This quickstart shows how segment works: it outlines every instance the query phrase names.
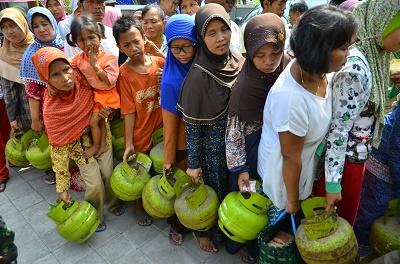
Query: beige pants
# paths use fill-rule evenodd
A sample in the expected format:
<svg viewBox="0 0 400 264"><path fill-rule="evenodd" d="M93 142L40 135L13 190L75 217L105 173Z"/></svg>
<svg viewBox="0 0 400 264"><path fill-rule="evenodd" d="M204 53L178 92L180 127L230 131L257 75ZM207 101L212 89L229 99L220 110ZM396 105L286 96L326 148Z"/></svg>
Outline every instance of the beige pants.
<svg viewBox="0 0 400 264"><path fill-rule="evenodd" d="M107 205L110 210L115 209L118 205L118 201L115 196L111 188L110 184L110 180L113 170L113 164L112 151L113 150L109 149L94 161L88 163L83 165L78 165L82 179L84 180L86 188L85 195L85 200L89 202L98 210L100 222L103 223L104 219L104 206Z"/></svg>

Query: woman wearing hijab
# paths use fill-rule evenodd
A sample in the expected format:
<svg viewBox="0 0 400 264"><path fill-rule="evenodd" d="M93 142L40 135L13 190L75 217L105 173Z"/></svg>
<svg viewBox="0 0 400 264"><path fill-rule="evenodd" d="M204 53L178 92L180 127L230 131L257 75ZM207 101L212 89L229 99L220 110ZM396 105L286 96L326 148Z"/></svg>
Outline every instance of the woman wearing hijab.
<svg viewBox="0 0 400 264"><path fill-rule="evenodd" d="M246 60L233 87L229 103L229 113L226 134L226 153L227 165L230 172L229 185L229 191L249 191L249 182L250 178L260 181L261 180L257 172L258 146L260 141L263 115L263 109L268 92L290 60L289 56L284 55L285 31L284 25L281 19L276 15L272 13L266 13L254 17L247 24L244 33L244 44L247 51L246 56ZM257 255L255 243L249 243L246 250L249 252L242 251L240 255L241 260L248 263L254 260ZM240 244L230 242L227 246L228 252L235 253L240 248Z"/></svg>
<svg viewBox="0 0 400 264"><path fill-rule="evenodd" d="M327 148L325 158L325 188L318 185L319 189L326 190L327 210L331 210L337 201L337 213L353 225L357 215L361 194L361 190L365 166L372 145L377 148L380 144L387 99L387 90L390 85L389 68L391 52L400 51L400 13L398 0L367 0L358 6L353 13L361 23L357 36L359 40L351 50L345 65L333 78L333 115L329 131L327 135Z"/></svg>
<svg viewBox="0 0 400 264"><path fill-rule="evenodd" d="M121 10L118 8L111 6L106 6L105 8L105 12L103 20L103 24L107 26L112 28L116 20L117 21L122 15Z"/></svg>
<svg viewBox="0 0 400 264"><path fill-rule="evenodd" d="M65 9L65 5L63 0L42 0L42 2L43 6L49 10L57 21L57 23L67 18L67 14Z"/></svg>
<svg viewBox="0 0 400 264"><path fill-rule="evenodd" d="M22 55L33 40L33 36L23 15L18 9L12 8L5 8L0 13L0 29L4 36L0 50L0 141L0 193L5 190L9 175L6 165L5 154L5 146L9 137L10 129L16 131L29 128L31 123L30 118L29 107L24 88L19 76L20 66Z"/></svg>
<svg viewBox="0 0 400 264"><path fill-rule="evenodd" d="M40 132L43 130L42 107L45 90L47 89L46 83L40 78L32 62L31 56L38 50L43 47L53 47L63 49L64 43L59 33L59 30L55 19L48 9L41 7L33 7L28 12L28 23L34 34L34 41L28 48L23 55L21 65L20 76L25 85L26 92L29 102L32 124L31 126L34 131ZM49 173L45 179L46 184L54 184L54 173Z"/></svg>
<svg viewBox="0 0 400 264"><path fill-rule="evenodd" d="M221 5L215 4L207 4L199 9L196 15L195 22L198 43L195 59L182 85L178 108L183 114L186 135L188 155L188 166L187 173L195 183L202 177L205 183L213 188L217 193L219 200L222 201L227 192L227 174L225 148L225 133L227 121L228 104L231 88L237 77L243 62L243 57L232 54L229 49L231 31L229 16ZM197 233L200 249L213 254L217 250L206 233Z"/></svg>
<svg viewBox="0 0 400 264"><path fill-rule="evenodd" d="M178 14L169 19L166 26L166 35L168 50L161 83L161 103L163 119L164 135L164 170L168 171L175 166L185 171L187 168L187 155L184 124L182 117L182 113L176 109L176 106L180 95L181 85L189 70L195 53L195 47L197 42L195 29L194 18L184 14ZM180 246L183 242L183 234L186 230L180 223L175 215L167 220L171 225L169 238L176 244Z"/></svg>
<svg viewBox="0 0 400 264"><path fill-rule="evenodd" d="M32 61L40 78L55 91L51 94L46 90L43 108L43 115L50 146L51 156L54 170L57 178L56 189L60 199L67 203L71 202L71 196L69 192L70 186L69 160L73 159L78 166L86 187L84 199L91 203L98 210L100 222L97 232L105 231L106 227L104 220L104 207L106 203L113 213L118 207L118 202L113 193L110 186L110 180L113 168L112 163L111 136L110 132L107 128L107 142L108 150L96 158L85 159L82 154L90 145L90 140L87 130L92 112L94 99L92 89L85 77L77 68L72 68L63 52L53 47L46 47L38 50L32 57ZM109 112L102 109L101 114L104 118L108 116Z"/></svg>

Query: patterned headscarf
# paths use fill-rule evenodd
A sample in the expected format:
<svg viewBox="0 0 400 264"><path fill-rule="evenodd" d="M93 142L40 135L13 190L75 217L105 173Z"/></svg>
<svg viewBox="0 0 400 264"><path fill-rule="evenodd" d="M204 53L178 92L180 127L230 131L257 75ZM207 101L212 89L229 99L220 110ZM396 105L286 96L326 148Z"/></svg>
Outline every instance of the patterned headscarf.
<svg viewBox="0 0 400 264"><path fill-rule="evenodd" d="M67 18L67 12L66 14L65 4L63 0L56 0L60 5L62 9L62 16L60 20L58 22L63 20ZM48 0L42 0L42 2L43 6L47 8L47 6Z"/></svg>
<svg viewBox="0 0 400 264"><path fill-rule="evenodd" d="M28 12L28 22L30 27L32 28L32 19L33 15L38 13L43 15L47 17L51 24L53 28L55 35L52 41L48 42L43 42L35 36L35 40L29 47L24 54L22 59L21 66L21 80L25 82L30 81L45 85L45 83L40 79L32 62L31 58L34 53L43 47L53 47L63 49L64 45L64 41L62 39L55 19L49 10L45 8L41 7L32 7Z"/></svg>
<svg viewBox="0 0 400 264"><path fill-rule="evenodd" d="M16 44L11 43L5 36L3 39L3 43L0 49L0 60L1 62L10 66L16 69L10 71L10 67L0 67L0 76L7 79L11 81L18 82L20 81L19 72L22 57L24 53L28 47L33 41L33 35L29 29L28 23L22 13L18 9L14 8L5 8L0 13L0 24L3 19L9 19L13 21L22 31L24 33L25 37L20 43Z"/></svg>
<svg viewBox="0 0 400 264"><path fill-rule="evenodd" d="M93 106L93 92L88 82L81 72L76 68L74 68L75 87L70 91L66 92L58 90L54 87L52 87L57 93L53 97L46 93L43 108L43 112L44 122L50 145L55 146L63 146L72 143L80 138L86 128L89 124ZM68 61L64 53L59 49L51 47L46 47L38 50L32 57L32 62L36 69L41 79L49 84L50 67L53 62L57 60L61 60Z"/></svg>
<svg viewBox="0 0 400 264"><path fill-rule="evenodd" d="M390 85L389 75L390 53L382 49L382 36L387 26L398 12L400 5L400 0L365 0L353 12L358 19L360 23L358 35L359 40L356 44L356 47L360 49L366 57L372 72L373 81L371 94L369 101L373 103L374 107L375 115L377 119L373 141L373 146L375 147L379 146L384 123L385 107L387 100L387 89Z"/></svg>

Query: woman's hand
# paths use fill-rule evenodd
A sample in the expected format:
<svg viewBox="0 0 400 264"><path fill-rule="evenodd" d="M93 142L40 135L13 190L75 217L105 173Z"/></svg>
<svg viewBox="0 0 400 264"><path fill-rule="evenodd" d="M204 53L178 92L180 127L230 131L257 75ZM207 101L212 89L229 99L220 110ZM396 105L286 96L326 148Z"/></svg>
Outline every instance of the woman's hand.
<svg viewBox="0 0 400 264"><path fill-rule="evenodd" d="M336 210L335 204L340 201L342 200L341 192L335 193L330 193L326 192L326 204L325 209L327 212L331 212Z"/></svg>
<svg viewBox="0 0 400 264"><path fill-rule="evenodd" d="M99 111L98 115L99 113L100 118L105 119L110 117L113 112L113 109L109 108L103 108Z"/></svg>
<svg viewBox="0 0 400 264"><path fill-rule="evenodd" d="M135 157L135 153L133 144L126 146L123 157L123 159L124 162L128 162L134 159Z"/></svg>
<svg viewBox="0 0 400 264"><path fill-rule="evenodd" d="M250 177L248 172L243 172L239 174L238 178L238 182L239 191L242 192L249 192L250 190L250 182L249 184Z"/></svg>
<svg viewBox="0 0 400 264"><path fill-rule="evenodd" d="M172 164L164 164L163 167L164 171L168 171L171 170L172 166Z"/></svg>
<svg viewBox="0 0 400 264"><path fill-rule="evenodd" d="M11 122L10 123L11 130L14 131L12 132L20 130L21 128L19 125L17 120L15 120Z"/></svg>
<svg viewBox="0 0 400 264"><path fill-rule="evenodd" d="M59 193L59 199L61 199L64 203L68 204L71 203L71 195L67 192L69 191L64 191L66 192Z"/></svg>
<svg viewBox="0 0 400 264"><path fill-rule="evenodd" d="M300 209L300 203L297 199L297 201L288 201L285 208L286 212L292 214L296 214Z"/></svg>
<svg viewBox="0 0 400 264"><path fill-rule="evenodd" d="M32 122L31 127L33 131L41 133L39 132L42 132L43 128L43 124L41 120L32 120Z"/></svg>
<svg viewBox="0 0 400 264"><path fill-rule="evenodd" d="M198 168L194 169L188 168L186 172L191 178L193 183L197 184L199 181L202 175L202 171L201 168Z"/></svg>

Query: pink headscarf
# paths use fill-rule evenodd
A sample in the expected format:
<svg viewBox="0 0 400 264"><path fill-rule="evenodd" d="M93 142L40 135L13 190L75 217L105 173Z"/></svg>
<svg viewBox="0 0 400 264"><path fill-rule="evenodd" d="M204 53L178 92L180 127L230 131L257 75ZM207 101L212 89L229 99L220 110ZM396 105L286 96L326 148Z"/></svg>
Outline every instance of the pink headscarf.
<svg viewBox="0 0 400 264"><path fill-rule="evenodd" d="M103 20L103 24L109 27L112 27L116 20L118 20L122 15L121 10L117 8L110 6L106 6L105 9L105 14Z"/></svg>
<svg viewBox="0 0 400 264"><path fill-rule="evenodd" d="M67 14L65 10L65 5L63 0L55 0L61 5L62 9L62 16L60 20L59 21L56 17L57 23L67 18ZM47 7L47 2L50 0L41 0L42 4L46 9Z"/></svg>
<svg viewBox="0 0 400 264"><path fill-rule="evenodd" d="M357 0L347 0L343 2L338 6L342 9L345 10L352 12L361 2L362 1Z"/></svg>

